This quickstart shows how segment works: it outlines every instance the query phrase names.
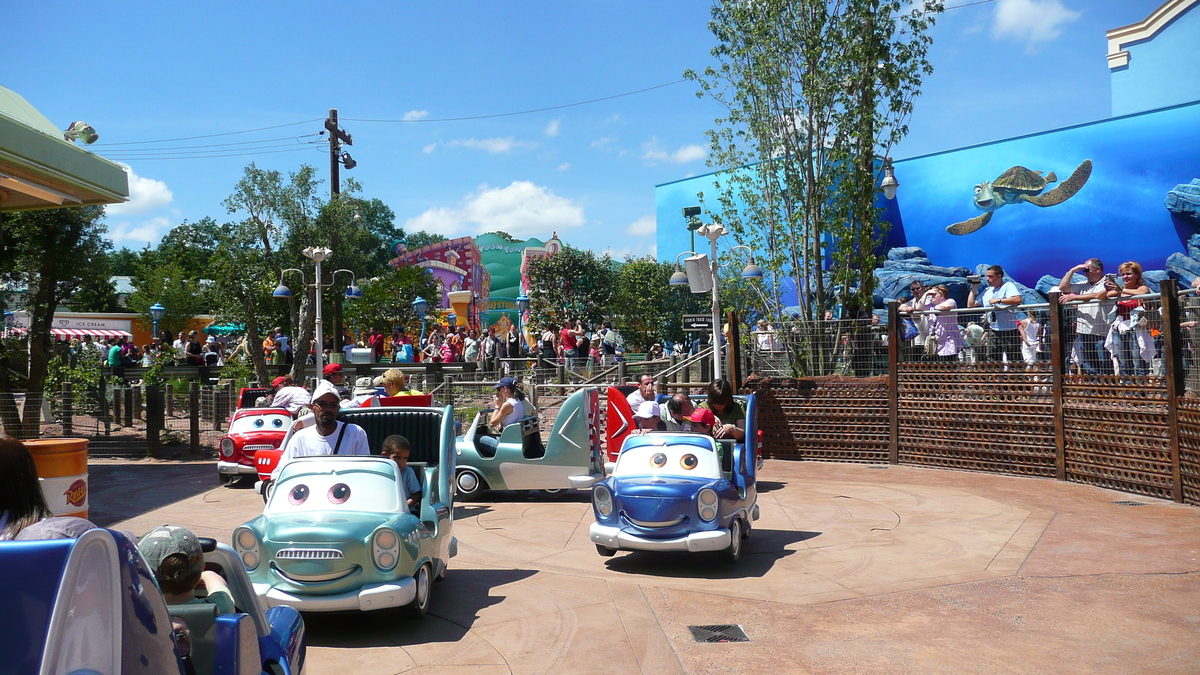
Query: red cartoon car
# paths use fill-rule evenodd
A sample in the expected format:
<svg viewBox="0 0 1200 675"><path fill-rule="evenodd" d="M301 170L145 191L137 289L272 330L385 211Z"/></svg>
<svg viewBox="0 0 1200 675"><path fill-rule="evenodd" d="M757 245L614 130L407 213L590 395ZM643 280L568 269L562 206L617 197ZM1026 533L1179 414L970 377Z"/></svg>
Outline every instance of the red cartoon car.
<svg viewBox="0 0 1200 675"><path fill-rule="evenodd" d="M286 435L292 419L287 410L282 408L240 408L233 413L226 435L219 442L220 456L218 463L218 471L222 484L243 475L258 475L255 453L261 450L278 450Z"/></svg>

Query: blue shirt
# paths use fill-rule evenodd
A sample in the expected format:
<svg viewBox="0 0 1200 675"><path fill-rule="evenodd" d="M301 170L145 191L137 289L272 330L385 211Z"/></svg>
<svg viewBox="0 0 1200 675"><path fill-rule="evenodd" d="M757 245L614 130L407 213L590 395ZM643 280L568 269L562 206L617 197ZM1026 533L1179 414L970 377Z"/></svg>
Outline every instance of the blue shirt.
<svg viewBox="0 0 1200 675"><path fill-rule="evenodd" d="M988 313L987 317L992 329L1000 331L1017 330L1016 310L1011 309L1012 305L998 305L996 309ZM1020 293L1012 282L1006 281L998 288L988 285L979 301L980 305L989 309L993 307L991 303L991 298L1007 299L1015 296L1019 297ZM999 309L999 307L1008 307L1008 309Z"/></svg>
<svg viewBox="0 0 1200 675"><path fill-rule="evenodd" d="M406 465L402 471L401 480L404 486L406 494L406 499L411 498L415 494L421 491L421 486L412 467Z"/></svg>

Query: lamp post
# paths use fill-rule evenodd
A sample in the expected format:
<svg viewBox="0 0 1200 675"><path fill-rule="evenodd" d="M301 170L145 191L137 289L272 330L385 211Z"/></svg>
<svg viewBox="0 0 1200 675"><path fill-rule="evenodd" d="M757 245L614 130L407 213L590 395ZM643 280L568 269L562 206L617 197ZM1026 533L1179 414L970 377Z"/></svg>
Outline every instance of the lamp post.
<svg viewBox="0 0 1200 675"><path fill-rule="evenodd" d="M530 305L530 300L523 291L516 299L516 304L518 312L518 334L521 344L524 345L525 341L523 330L523 319L525 314L528 310ZM521 356L519 353L517 356Z"/></svg>
<svg viewBox="0 0 1200 675"><path fill-rule="evenodd" d="M153 333L152 342L159 339L159 324L165 313L165 307L158 302L157 302L148 309L151 316L153 325Z"/></svg>
<svg viewBox="0 0 1200 675"><path fill-rule="evenodd" d="M897 189L901 183L896 179L891 157L883 157L883 170L884 174L880 186L886 199L891 200L895 198Z"/></svg>
<svg viewBox="0 0 1200 675"><path fill-rule="evenodd" d="M727 229L717 224L706 224L695 230L710 241L711 261L704 255L690 250L677 255L676 270L669 282L672 286L689 285L693 293L702 293L711 290L712 299L714 379L721 379L721 351L722 325L720 321L717 244L717 239L728 233ZM763 275L761 268L754 262L753 251L749 246L741 245L734 247L731 251L743 248L751 251L750 263L742 270L742 278L754 278L761 279ZM685 262L686 272L680 268L678 261L681 256L692 255Z"/></svg>
<svg viewBox="0 0 1200 675"><path fill-rule="evenodd" d="M316 370L319 378L323 369L323 344L322 289L333 285L332 279L339 272L346 272L352 274L352 283L345 292L344 297L348 299L362 298L362 290L357 286L355 275L351 270L343 269L335 270L331 277L331 284L322 284L321 263L329 258L332 253L331 249L324 247L308 247L302 250L303 254L315 263L314 283L310 285L315 289L315 322L314 331L316 348L314 349ZM273 293L273 297L284 299L293 297L293 293L283 284L284 275L288 272L300 273L303 285L308 286L303 280L303 272L295 268L289 268L281 271L281 276L279 284Z"/></svg>
<svg viewBox="0 0 1200 675"><path fill-rule="evenodd" d="M423 349L426 329L426 317L428 310L428 301L419 296L411 303L414 309L421 321L421 332L418 345L418 350Z"/></svg>

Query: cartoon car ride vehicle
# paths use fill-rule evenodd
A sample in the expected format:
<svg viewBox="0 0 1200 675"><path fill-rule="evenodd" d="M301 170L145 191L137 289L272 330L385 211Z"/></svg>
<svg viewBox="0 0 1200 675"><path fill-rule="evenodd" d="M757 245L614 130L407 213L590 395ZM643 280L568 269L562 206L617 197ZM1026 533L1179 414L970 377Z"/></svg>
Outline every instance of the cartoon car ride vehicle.
<svg viewBox="0 0 1200 675"><path fill-rule="evenodd" d="M453 521L453 418L451 409L380 407L342 410L339 420L360 425L366 431L372 452L379 452L383 439L392 434L403 434L411 443L410 466L421 483L421 501L410 511L399 467L393 460L380 457L348 456L300 457L281 466L276 482L270 486L263 514L233 531L234 545L264 606L289 605L303 611L373 610L404 606L415 619L424 616L430 604L433 581L445 577L449 559L457 554L457 543L451 533Z"/></svg>
<svg viewBox="0 0 1200 675"><path fill-rule="evenodd" d="M289 675L303 671L306 646L303 620L295 609L280 606L264 612L257 602L244 569L231 547L202 538L206 566L221 572L228 582L238 613L216 616L213 604L167 605L135 543L121 532L93 528L76 539L0 542L0 576L21 582L0 584L0 602L11 610L0 615L0 653L5 673L72 673L179 674L188 672L177 654L171 616L183 617L190 632L191 660L197 674L228 673L246 675L264 672Z"/></svg>
<svg viewBox="0 0 1200 675"><path fill-rule="evenodd" d="M539 490L547 494L570 488L588 488L604 477L604 460L599 439L599 389L590 387L578 390L567 397L556 416L547 442L543 443L537 415L523 418L503 429L495 447L477 442L477 436L481 434L491 410L480 410L464 435L456 440L457 465L455 479L459 497L472 497L484 490Z"/></svg>
<svg viewBox="0 0 1200 675"><path fill-rule="evenodd" d="M621 550L703 552L719 551L726 562L735 563L741 557L743 541L749 537L752 522L758 519L755 462L743 445L690 433L652 432L643 435L633 435L626 439L611 476L593 487L592 500L596 522L590 526L589 535L599 554L608 557Z"/></svg>
<svg viewBox="0 0 1200 675"><path fill-rule="evenodd" d="M610 462L616 462L625 439L637 429L633 412L626 397L638 387L627 386L609 387L606 396L607 403L605 436L607 457ZM746 414L745 438L752 439L751 450L756 468L762 469L761 451L763 434L757 423L757 407L755 394L733 396L734 401L741 405ZM700 405L707 396L694 394L689 396L694 405ZM659 395L656 400L660 405L665 406L671 397L667 395Z"/></svg>
<svg viewBox="0 0 1200 675"><path fill-rule="evenodd" d="M258 475L255 456L256 452L265 450L278 452L292 422L292 418L285 408L238 408L230 419L227 432L219 441L220 457L217 464L220 481L224 483L243 475Z"/></svg>

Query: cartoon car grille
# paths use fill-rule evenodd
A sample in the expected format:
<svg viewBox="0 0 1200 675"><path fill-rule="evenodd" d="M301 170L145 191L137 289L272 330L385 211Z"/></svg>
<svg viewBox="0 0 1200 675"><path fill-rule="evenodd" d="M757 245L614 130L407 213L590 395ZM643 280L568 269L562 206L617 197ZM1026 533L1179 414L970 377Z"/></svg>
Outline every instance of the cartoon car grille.
<svg viewBox="0 0 1200 675"><path fill-rule="evenodd" d="M343 559L344 555L342 551L331 549L311 549L289 548L287 549L282 549L275 555L276 559L285 560L320 560Z"/></svg>

